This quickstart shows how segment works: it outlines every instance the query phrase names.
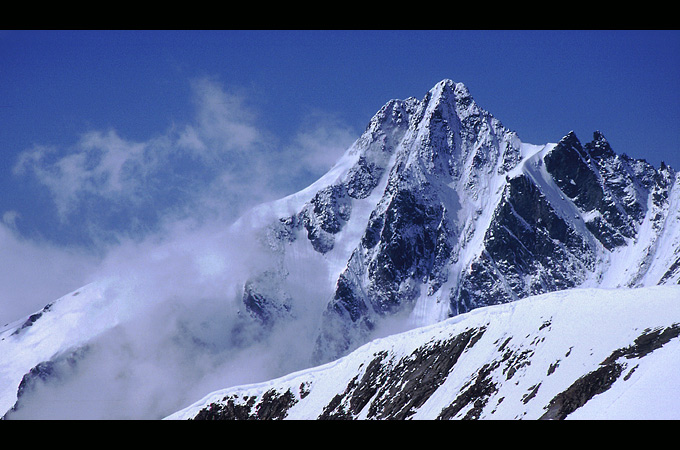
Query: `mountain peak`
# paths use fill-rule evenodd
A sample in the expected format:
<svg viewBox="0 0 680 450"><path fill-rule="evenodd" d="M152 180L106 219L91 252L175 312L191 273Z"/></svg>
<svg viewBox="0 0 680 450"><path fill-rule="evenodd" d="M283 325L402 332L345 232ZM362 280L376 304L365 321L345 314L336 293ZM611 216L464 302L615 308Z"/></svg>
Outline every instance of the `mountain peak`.
<svg viewBox="0 0 680 450"><path fill-rule="evenodd" d="M437 83L433 88L433 90L446 88L454 90L457 94L464 95L469 95L469 92L467 88L464 83L460 82L456 82L451 79L446 78Z"/></svg>
<svg viewBox="0 0 680 450"><path fill-rule="evenodd" d="M559 142L561 144L568 144L566 143L572 144L579 143L580 145L580 142L574 130L570 130Z"/></svg>
<svg viewBox="0 0 680 450"><path fill-rule="evenodd" d="M593 141L585 146L588 148L588 149L591 156L597 159L604 157L614 156L615 154L607 140L604 135L601 131L598 130L593 133Z"/></svg>
<svg viewBox="0 0 680 450"><path fill-rule="evenodd" d="M429 101L437 104L445 102L455 102L471 98L469 91L463 83L457 83L450 79L444 79L438 83L429 91L427 96Z"/></svg>
<svg viewBox="0 0 680 450"><path fill-rule="evenodd" d="M205 297L202 283L169 288L167 298L149 295L151 284L127 285L125 280L102 280L62 298L39 312L0 330L0 416L10 408L12 419L44 413L43 403L75 393L75 383L112 385L110 390L80 389L87 397L77 397L57 409L90 418L109 417L112 402L134 418L163 416L217 379L251 381L268 379L338 358L372 340L403 330L426 327L477 308L495 306L516 318L515 309L500 306L535 295L586 287L618 288L680 283L680 177L664 164L659 172L645 162L615 156L600 130L582 145L572 130L556 144L528 145L475 102L465 85L445 78L425 92L424 99L389 100L333 168L310 186L287 197L261 205L244 216L210 249L220 258L234 257L235 274L220 273L219 295ZM559 369L603 338L594 332L587 343L577 328L569 345L583 343L580 350L553 346L545 358L531 360L535 371L518 390L512 390L534 351L552 327L570 331L580 320L552 321L568 293L554 293L540 315L531 307L531 325L509 334L505 319L480 334L454 334L440 348L428 347L403 360L404 365L383 365L374 346L359 368L335 390L323 389L331 395L318 414L338 417L371 400L370 411L381 411L388 404L410 407L430 386L419 367L408 377L412 361L423 361L433 377L455 390L441 364L454 362L446 355L466 353L486 341L480 371L464 372L460 387L476 376L469 390L434 411L429 400L427 410L453 417L471 398L475 417L490 417L496 412L519 417L527 404L552 407L549 383L535 384ZM318 391L309 397L317 372L309 379L295 379L294 398L263 390L264 406L255 408L260 418L293 401L319 399ZM232 374L242 355L256 355L259 372ZM184 371L184 361L220 362L207 377L203 370ZM122 389L116 373L128 373L135 393L152 389L138 400ZM662 313L658 323L630 322L630 326L669 325L675 334L679 320ZM486 416L476 393L487 389L502 390L490 402ZM120 349L148 348L140 356L157 355L150 370L135 370L150 363ZM239 414L254 405L253 397L243 397L244 404L231 409ZM583 380L570 389L556 401L580 394ZM386 388L375 397L373 387L360 384L372 379ZM394 386L421 386L404 392L400 404ZM595 302L590 318L611 309ZM125 321L116 310L133 302L140 307L126 308ZM204 247L188 262L202 264ZM138 334L139 322L155 333ZM472 319L489 317L486 313L466 316ZM157 384L157 373L164 373L164 383ZM342 367L351 357L329 367ZM598 369L592 377L608 374Z"/></svg>

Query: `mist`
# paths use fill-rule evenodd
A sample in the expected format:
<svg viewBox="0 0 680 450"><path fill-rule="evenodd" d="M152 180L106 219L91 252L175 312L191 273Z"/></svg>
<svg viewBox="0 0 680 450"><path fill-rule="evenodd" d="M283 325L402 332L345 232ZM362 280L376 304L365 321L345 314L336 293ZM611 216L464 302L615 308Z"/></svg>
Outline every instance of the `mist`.
<svg viewBox="0 0 680 450"><path fill-rule="evenodd" d="M109 252L91 275L95 280L106 280L105 301L116 306L117 324L82 347L68 349L54 360L71 360L69 364L56 364L54 374L45 380L36 379L20 398L18 408L6 416L11 419L160 419L196 401L211 392L231 386L265 381L309 366L318 323L328 295L326 287L308 283L309 279L325 279L329 276L312 260L298 259L295 270L285 279L283 288L291 294L290 315L266 327L247 311L242 301L244 282L274 266L278 257L258 237L256 228L226 228L213 223L197 226L178 223L161 239L155 236L141 242L127 241Z"/></svg>
<svg viewBox="0 0 680 450"><path fill-rule="evenodd" d="M0 253L2 260L0 267L0 326L22 318L41 309L50 302L88 283L91 279L91 273L100 261L97 256L77 248L63 248L47 242L38 242L18 236L12 229L4 224L0 224Z"/></svg>
<svg viewBox="0 0 680 450"><path fill-rule="evenodd" d="M331 113L312 112L289 139L274 136L264 125L268 119L249 102L248 91L224 86L212 77L190 80L194 120L185 124L172 123L164 132L154 134L144 141L134 141L121 136L115 129L86 131L70 146L59 147L39 145L23 150L17 157L12 172L17 185L36 186L35 197L47 198L48 205L28 202L16 203L11 210L4 211L0 231L0 324L8 323L35 312L50 302L117 269L112 262L136 258L133 254L171 241L187 250L206 236L228 228L233 222L256 205L281 198L308 186L326 172L359 135ZM205 251L202 264L225 259ZM186 245L180 244L183 232L188 238Z"/></svg>
<svg viewBox="0 0 680 450"><path fill-rule="evenodd" d="M17 160L15 174L41 184L54 201L58 214L53 223L66 227L78 227L85 245L30 240L8 225L0 229L0 237L25 264L1 266L0 275L7 281L0 305L0 319L17 320L85 284L105 282L105 301L115 306L116 325L90 340L85 347L70 348L55 357L54 377L36 380L23 392L16 409L7 414L7 419L160 419L192 403L211 392L231 386L265 381L309 366L320 315L329 298L326 286L310 285L307 280L329 278L313 260L296 260L296 270L286 277L283 288L291 295L290 315L265 327L243 307L243 283L277 263L278 256L261 241L258 229L232 227L235 220L255 205L290 194L320 177L354 140L351 130L328 116L315 122L318 126L301 131L293 141L272 149L271 136L256 126L256 114L244 110L244 99L231 94L209 79L195 82L196 121L145 142L130 142L113 131L88 133L71 148L59 151L38 147L26 150ZM20 304L14 300L21 292L27 298ZM24 269L31 263L40 267L31 272ZM115 214L101 214L108 205ZM154 207L154 214L141 214Z"/></svg>

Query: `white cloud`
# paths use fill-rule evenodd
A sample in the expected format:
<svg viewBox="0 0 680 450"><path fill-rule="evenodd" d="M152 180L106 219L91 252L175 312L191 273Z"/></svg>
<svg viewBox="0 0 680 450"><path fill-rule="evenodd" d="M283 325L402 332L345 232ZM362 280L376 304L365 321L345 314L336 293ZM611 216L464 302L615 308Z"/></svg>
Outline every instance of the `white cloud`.
<svg viewBox="0 0 680 450"><path fill-rule="evenodd" d="M79 373L68 383L36 395L36 402L24 414L63 414L70 416L141 418L166 413L213 390L246 382L262 381L303 367L314 343L316 320L324 306L319 287L290 275L287 281L289 290L295 293L295 318L264 335L249 322L237 319L242 308L242 286L254 267L270 264L271 255L262 252L257 239L227 231L230 220L249 206L290 193L293 186L310 183L328 169L356 138L350 129L333 117L316 114L309 117L291 143L275 148L266 131L258 126L257 116L246 107L245 96L227 92L211 79L195 81L196 121L142 142L129 141L113 130L88 132L70 149L37 146L22 153L14 169L17 175L32 177L48 189L67 225L83 225L91 235L110 230L103 217L110 212L128 217L156 212L163 229L132 237L116 228L112 232L119 238L98 257L54 245L23 240L0 224L0 251L17 262L0 266L0 318L18 319L90 281L113 278L119 281L108 294L130 311L130 320L94 342L95 353L80 365ZM320 279L328 277L317 264L301 262L310 266L299 272ZM45 409L44 398L57 398L65 409ZM7 212L3 218L7 225L14 223L15 213ZM135 308L145 308L153 313L134 315ZM104 381L109 390L97 389ZM88 405L85 412L77 402Z"/></svg>
<svg viewBox="0 0 680 450"><path fill-rule="evenodd" d="M44 217L47 226L79 234L84 242L109 264L123 251L149 253L151 244L184 234L187 246L197 244L198 234L194 232L191 239L187 230L201 224L204 230L224 228L248 208L258 203L281 197L306 186L327 171L356 138L355 133L334 116L318 112L308 115L290 144L276 147L253 109L249 109L244 92L228 91L213 79L204 78L191 82L196 115L192 122L139 142L124 138L115 129L85 132L72 146L60 147L37 145L20 153L13 170L18 178L26 177L38 182L50 194L58 213L58 218ZM0 237L4 255L12 255L12 259L0 267L0 300L6 312L0 318L18 313L29 314L86 280L99 260L80 251L18 237L17 219L25 216L18 207L4 213ZM200 268L207 273L216 273L225 265L224 258L213 249L198 258ZM120 267L137 259L129 253L120 263ZM145 248L128 246L131 241L144 242ZM16 299L17 308L10 307L12 299ZM35 279L34 273L40 273L40 280Z"/></svg>
<svg viewBox="0 0 680 450"><path fill-rule="evenodd" d="M47 304L88 283L98 259L91 255L71 249L65 249L45 243L40 243L20 238L11 230L0 223L0 255L2 259L0 266L0 326L40 310Z"/></svg>
<svg viewBox="0 0 680 450"><path fill-rule="evenodd" d="M20 217L20 215L17 211L13 210L8 210L10 211L5 211L3 214L2 221L5 225L11 229L16 229L16 223L17 221Z"/></svg>
<svg viewBox="0 0 680 450"><path fill-rule="evenodd" d="M234 385L267 380L303 368L309 363L318 318L323 307L318 285L308 283L308 277L326 278L323 267L303 259L298 263L307 267L287 279L289 290L294 293L294 318L283 322L267 333L248 317L241 302L243 282L257 269L272 263L267 247L244 230L227 230L217 222L197 226L188 222L176 222L168 233L138 242L127 240L111 250L92 272L92 278L111 280L104 294L109 302L116 304L117 325L89 342L87 355L75 365L61 368L66 371L61 379L39 382L35 390L22 397L20 409L11 418L145 419L163 417L215 390Z"/></svg>
<svg viewBox="0 0 680 450"><path fill-rule="evenodd" d="M223 88L208 77L192 81L192 88L196 110L196 124L188 126L186 134L199 136L204 145L194 147L201 150L200 155L208 161L220 161L222 156L233 156L239 154L248 154L255 146L263 144L262 130L256 126L256 114L246 106L244 96L239 94L226 92Z"/></svg>
<svg viewBox="0 0 680 450"><path fill-rule="evenodd" d="M143 223L150 221L162 222L166 215L200 213L191 209L205 207L204 196L214 203L218 194L234 211L241 210L247 203L258 201L268 178L260 177L264 183L252 191L243 187L262 167L265 140L254 124L254 114L248 110L242 96L225 92L219 85L207 78L192 83L196 108L195 122L185 126L178 132L173 126L163 134L139 143L121 137L115 130L93 131L83 134L78 142L67 148L36 146L21 153L14 167L14 175L30 177L47 189L56 207L60 223L79 228L91 238L111 232L120 233L143 230L146 224L151 231L157 223Z"/></svg>
<svg viewBox="0 0 680 450"><path fill-rule="evenodd" d="M79 232L93 244L100 240L108 243L118 241L120 237L155 232L165 223L180 217L220 216L224 220L232 220L250 206L288 194L307 185L327 171L357 137L351 129L330 115L317 112L308 117L291 143L279 146L247 103L245 94L226 90L211 78L204 78L191 82L196 115L191 123L171 127L162 134L140 142L125 139L115 130L85 132L75 144L64 148L36 146L21 153L14 167L14 174L34 179L49 192L57 210L59 223Z"/></svg>
<svg viewBox="0 0 680 450"><path fill-rule="evenodd" d="M296 137L295 144L299 146L302 166L311 172L323 173L332 167L358 137L355 131L332 116L319 113L315 113L307 119L307 124Z"/></svg>

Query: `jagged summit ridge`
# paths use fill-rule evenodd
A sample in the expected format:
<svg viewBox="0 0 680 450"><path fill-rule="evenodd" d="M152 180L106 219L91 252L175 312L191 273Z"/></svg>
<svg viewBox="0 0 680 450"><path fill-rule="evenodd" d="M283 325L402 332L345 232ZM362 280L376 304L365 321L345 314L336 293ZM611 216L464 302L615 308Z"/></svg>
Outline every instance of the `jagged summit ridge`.
<svg viewBox="0 0 680 450"><path fill-rule="evenodd" d="M522 142L516 133L478 105L463 84L444 79L420 98L391 99L372 117L364 131L330 171L306 189L252 210L229 228L234 235L247 238L260 257L233 287L238 292L239 316L227 331L229 341L243 345L241 329L253 330L256 341L287 327L295 329L289 347L299 350L293 369L333 360L380 336L433 324L484 307L518 301L529 296L576 288L624 288L680 283L680 185L677 172L663 163L659 170L644 161L617 154L600 131L594 132L592 141L582 143L572 131L554 143L535 145ZM6 409L15 404L18 385L33 386L48 368L58 370L82 359L97 358L99 347L87 345L101 334L114 334L119 328L115 290L97 282L77 296L65 296L33 318L2 329L1 351L10 356L0 375L8 388L0 400ZM68 316L73 309L79 319L58 326L56 318ZM182 338L199 344L201 339L182 327ZM39 336L60 336L36 344Z"/></svg>
<svg viewBox="0 0 680 450"><path fill-rule="evenodd" d="M475 102L465 84L444 79L427 92L422 99L391 100L370 120L367 129L325 179L283 222L289 225L286 236L295 236L299 245L307 240L329 268L329 281L321 296L326 305L315 353L318 362L338 357L371 337L385 318L402 317L404 327L422 326L485 305L509 302L531 295L580 286L632 286L674 280L678 245L670 218L669 199L676 195L676 173L665 166L658 170L644 161L616 154L601 131L594 131L592 141L582 144L572 130L554 144L534 145L523 143L517 135ZM653 263L660 233L672 240L663 263ZM623 269L616 255L625 249L636 254L629 260L631 267ZM652 282L649 273L668 265L663 274Z"/></svg>
<svg viewBox="0 0 680 450"><path fill-rule="evenodd" d="M442 287L449 277L448 264L459 256L461 245L477 231L467 212L483 211L496 192L495 188L504 174L519 163L520 143L515 133L505 129L499 121L476 105L463 85L444 80L429 91L411 116L412 120L394 151L394 161L382 196L371 213L363 238L352 254L345 270L340 274L335 292L326 315L326 330L322 331L320 347L338 345L338 334L349 342L373 330L375 318L402 311L405 306L413 306L421 295L421 287L431 295L442 294ZM433 305L428 305L426 315L436 315L438 321L449 314L448 301L440 299ZM348 318L332 324L339 315ZM330 336L323 336L331 328Z"/></svg>

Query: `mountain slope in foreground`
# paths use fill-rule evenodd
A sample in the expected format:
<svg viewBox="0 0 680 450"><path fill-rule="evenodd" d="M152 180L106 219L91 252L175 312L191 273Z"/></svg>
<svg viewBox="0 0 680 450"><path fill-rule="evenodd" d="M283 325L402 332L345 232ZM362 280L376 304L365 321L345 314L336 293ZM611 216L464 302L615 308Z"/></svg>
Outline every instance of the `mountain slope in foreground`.
<svg viewBox="0 0 680 450"><path fill-rule="evenodd" d="M680 286L658 286L635 289L575 289L534 296L511 303L480 308L436 324L373 341L336 361L274 380L215 392L166 419L680 419Z"/></svg>
<svg viewBox="0 0 680 450"><path fill-rule="evenodd" d="M680 284L680 172L615 153L602 133L594 132L592 142L580 142L572 131L555 143L529 145L476 103L464 85L443 79L420 99L388 101L332 169L309 187L281 199L257 206L232 224L201 232L197 239L173 238L140 247L138 252L113 255L123 263L101 278L48 304L39 312L0 327L0 417L8 418L156 419L164 417L216 390L261 382L339 359L374 339L436 323L483 308L573 288L633 288ZM497 360L493 373L522 357L502 354L530 332L525 331L499 350L504 339L479 359L478 367L456 372L469 376ZM483 336L477 330L459 350L474 354L504 322L486 325ZM558 395L548 387L557 377L555 371L520 410L539 404L535 399ZM581 320L595 325L610 312L596 310L573 317L577 330ZM349 410L340 397L328 416L361 409L356 399ZM576 360L562 347L549 355L550 362ZM667 305L642 304L638 306L675 318ZM576 342L587 342L600 343L603 336L583 333ZM633 340L610 346L594 364ZM509 394L503 396L498 411L510 411ZM400 373L380 382L386 386L400 382ZM511 386L520 376L508 368L511 376L504 385ZM371 417L390 416L375 406ZM634 322L640 333L647 325ZM522 351L535 351L527 342Z"/></svg>

